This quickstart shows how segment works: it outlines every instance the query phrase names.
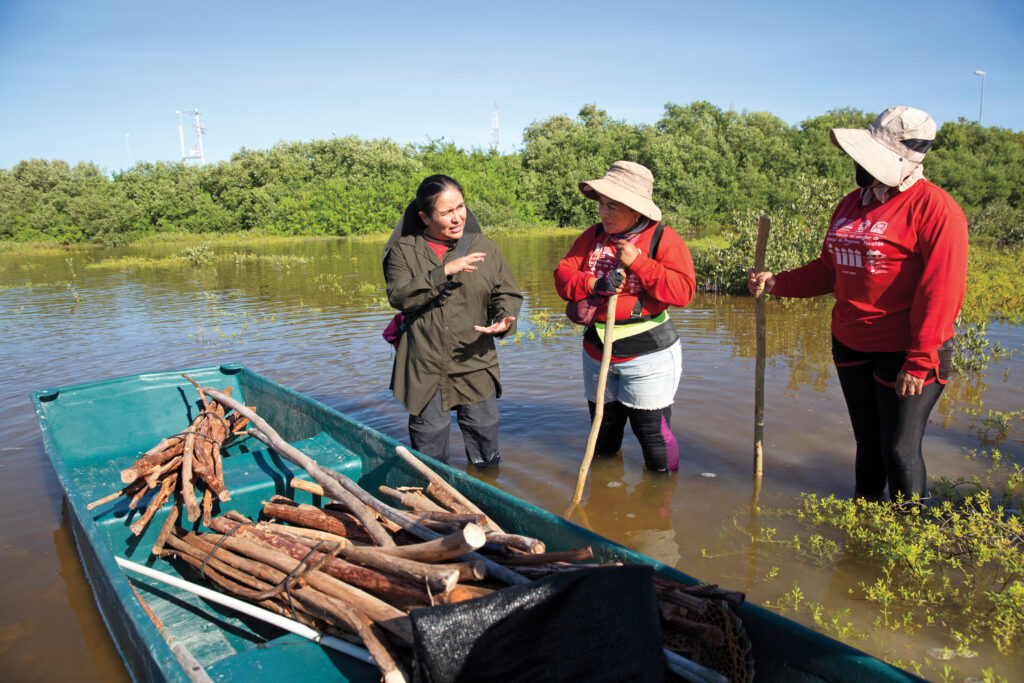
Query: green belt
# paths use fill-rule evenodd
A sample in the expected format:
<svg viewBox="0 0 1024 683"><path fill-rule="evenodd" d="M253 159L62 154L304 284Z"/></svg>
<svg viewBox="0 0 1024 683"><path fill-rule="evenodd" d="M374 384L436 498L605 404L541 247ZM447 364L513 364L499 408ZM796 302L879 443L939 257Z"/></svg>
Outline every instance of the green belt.
<svg viewBox="0 0 1024 683"><path fill-rule="evenodd" d="M660 325L669 319L667 309L656 316L648 320L640 322L619 325L615 324L613 332L613 342L643 333L651 330ZM601 343L606 343L604 338L606 323L595 322L594 326Z"/></svg>

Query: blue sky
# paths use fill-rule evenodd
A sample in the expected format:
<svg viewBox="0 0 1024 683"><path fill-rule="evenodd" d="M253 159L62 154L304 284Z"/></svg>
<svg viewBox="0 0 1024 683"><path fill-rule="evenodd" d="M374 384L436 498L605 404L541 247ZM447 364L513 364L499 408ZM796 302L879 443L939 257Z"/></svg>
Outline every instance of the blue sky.
<svg viewBox="0 0 1024 683"><path fill-rule="evenodd" d="M492 111L497 100L502 152L518 149L526 125L559 114L573 116L588 102L629 123L656 123L667 104L707 100L720 108L771 112L791 124L845 105L874 113L899 103L927 110L939 122L978 118L982 80L974 71L985 70L982 124L1024 131L1024 3L1020 0L895 3L817 2L534 2L345 2L163 2L0 0L0 169L28 158L91 161L111 173L137 162L180 159L177 110L200 110L206 161L226 160L241 148L262 149L279 142L349 135L418 144L441 138L465 148L490 146ZM185 147L195 144L195 132L185 120Z"/></svg>

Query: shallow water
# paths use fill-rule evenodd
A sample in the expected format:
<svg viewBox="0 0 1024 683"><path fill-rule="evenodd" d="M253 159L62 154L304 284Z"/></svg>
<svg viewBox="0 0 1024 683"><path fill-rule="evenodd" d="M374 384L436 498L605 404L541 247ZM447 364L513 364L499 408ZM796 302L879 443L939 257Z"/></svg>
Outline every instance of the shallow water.
<svg viewBox="0 0 1024 683"><path fill-rule="evenodd" d="M176 246L96 250L27 258L0 254L0 434L0 508L5 523L0 531L0 661L7 680L46 680L73 675L82 680L118 680L126 675L91 598L62 509L62 492L44 451L29 397L30 391L138 373L238 362L403 441L406 415L387 389L393 353L379 335L392 313L384 302L378 242L326 240L260 247L219 248L210 266L159 269L101 264L111 258L176 255ZM684 371L671 422L681 448L681 471L671 476L647 474L635 439L627 434L623 458L594 461L583 504L570 519L706 581L746 592L753 602L775 601L797 582L807 600L852 610L850 619L867 628L873 617L846 591L872 576L872 568L842 561L818 568L769 543L751 544L749 532L769 525L781 540L806 531L776 510L791 509L800 492L852 494L853 441L828 349L828 301L769 302L764 481L758 496L759 512L750 513L753 413L754 315L749 298L703 295L686 308L670 311L684 343ZM518 338L499 346L504 395L500 402L503 463L498 471L468 471L499 488L561 515L571 498L590 422L580 380L580 334L560 316L564 306L552 289L550 272L575 235L498 237L526 295ZM1024 357L1018 354L995 363L984 374L952 383L932 418L925 445L930 476L970 475L984 468L965 457L965 450L981 446L977 433L988 410L1021 410ZM899 633L851 643L887 659L924 662L929 648L955 645L938 629L911 638ZM1023 666L983 649L978 659L951 661L963 677L989 665L1011 680L1024 678ZM1002 326L989 332L1007 348L1021 347L1024 330ZM1024 431L1018 422L1000 447L1020 462ZM457 430L452 439L452 465L466 469Z"/></svg>

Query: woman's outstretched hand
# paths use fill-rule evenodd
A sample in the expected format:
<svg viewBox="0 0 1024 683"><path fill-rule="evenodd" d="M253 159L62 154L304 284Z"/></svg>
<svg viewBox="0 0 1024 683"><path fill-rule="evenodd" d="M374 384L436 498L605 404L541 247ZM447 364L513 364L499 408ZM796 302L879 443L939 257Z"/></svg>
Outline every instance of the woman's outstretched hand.
<svg viewBox="0 0 1024 683"><path fill-rule="evenodd" d="M508 330L512 322L517 319L513 316L508 316L487 326L474 325L473 329L480 333L493 335L500 334Z"/></svg>
<svg viewBox="0 0 1024 683"><path fill-rule="evenodd" d="M477 270L476 263L483 262L486 256L485 252L473 252L457 259L451 261L444 265L445 276L450 277L458 273L465 272L471 272Z"/></svg>
<svg viewBox="0 0 1024 683"><path fill-rule="evenodd" d="M752 269L748 271L748 289L752 295L759 295L762 291L769 294L773 289L776 283L775 275L769 271L755 273Z"/></svg>

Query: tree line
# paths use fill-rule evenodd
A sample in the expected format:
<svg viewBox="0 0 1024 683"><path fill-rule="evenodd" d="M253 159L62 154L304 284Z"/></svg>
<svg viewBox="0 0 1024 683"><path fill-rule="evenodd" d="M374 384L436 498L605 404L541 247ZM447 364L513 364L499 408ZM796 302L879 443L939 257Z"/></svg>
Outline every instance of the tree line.
<svg viewBox="0 0 1024 683"><path fill-rule="evenodd" d="M109 178L94 164L32 159L0 171L0 241L123 244L162 233L255 231L292 235L354 235L389 231L423 177L433 173L451 174L465 186L467 201L485 226L559 225L581 228L596 220L594 206L577 191L577 181L600 177L616 159L631 159L650 167L655 177L655 200L664 211L666 221L685 235L729 233L760 212L815 231L817 246L827 213L854 184L852 162L828 141L829 127L865 128L876 115L851 108L836 109L792 126L768 112L735 112L700 101L688 105L666 104L663 117L654 124L634 124L612 119L594 104L584 105L576 117L554 116L525 128L521 152L503 155L491 150L462 150L444 139L417 146L349 137L278 144L268 150L240 150L227 161L201 167L168 162L142 162ZM1019 245L1024 221L1024 134L962 120L944 124L926 161L926 176L951 193L966 211L974 233L1000 244Z"/></svg>

